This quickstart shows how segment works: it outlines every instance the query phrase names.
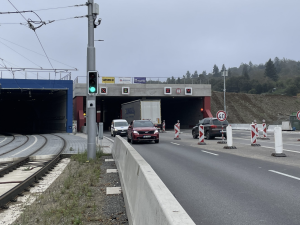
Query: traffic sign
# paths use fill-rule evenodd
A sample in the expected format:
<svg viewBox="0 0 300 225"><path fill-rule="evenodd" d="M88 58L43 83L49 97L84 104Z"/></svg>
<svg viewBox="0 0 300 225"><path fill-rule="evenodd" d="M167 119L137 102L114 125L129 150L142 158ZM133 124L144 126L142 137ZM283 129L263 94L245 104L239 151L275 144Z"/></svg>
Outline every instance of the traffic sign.
<svg viewBox="0 0 300 225"><path fill-rule="evenodd" d="M225 121L227 116L225 111L219 110L221 111L218 111L216 115L217 119L221 122Z"/></svg>
<svg viewBox="0 0 300 225"><path fill-rule="evenodd" d="M179 88L177 88L176 91L177 94L180 94L181 93L181 89Z"/></svg>
<svg viewBox="0 0 300 225"><path fill-rule="evenodd" d="M297 114L297 119L300 120L300 111L298 111Z"/></svg>

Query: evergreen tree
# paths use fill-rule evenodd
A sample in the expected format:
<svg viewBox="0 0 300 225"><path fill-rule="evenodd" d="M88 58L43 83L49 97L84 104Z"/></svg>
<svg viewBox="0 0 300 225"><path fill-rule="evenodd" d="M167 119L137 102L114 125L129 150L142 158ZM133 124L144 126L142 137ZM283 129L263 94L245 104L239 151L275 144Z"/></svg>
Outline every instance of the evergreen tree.
<svg viewBox="0 0 300 225"><path fill-rule="evenodd" d="M275 57L274 60L274 65L276 69L276 71L278 74L281 70L281 67L279 58L277 57Z"/></svg>
<svg viewBox="0 0 300 225"><path fill-rule="evenodd" d="M220 76L219 71L219 69L217 65L215 64L213 68L213 76L218 77L216 76Z"/></svg>
<svg viewBox="0 0 300 225"><path fill-rule="evenodd" d="M244 64L243 68L242 75L245 79L249 80L248 68L247 64Z"/></svg>
<svg viewBox="0 0 300 225"><path fill-rule="evenodd" d="M198 74L197 69L192 76L192 78L198 78L199 75Z"/></svg>
<svg viewBox="0 0 300 225"><path fill-rule="evenodd" d="M207 74L206 70L205 69L202 73L203 76L206 76Z"/></svg>
<svg viewBox="0 0 300 225"><path fill-rule="evenodd" d="M222 67L222 71L225 71L226 69L225 65L223 63Z"/></svg>
<svg viewBox="0 0 300 225"><path fill-rule="evenodd" d="M253 69L253 64L250 60L249 63L249 67L248 72L251 72Z"/></svg>
<svg viewBox="0 0 300 225"><path fill-rule="evenodd" d="M278 80L278 76L276 70L276 69L272 60L270 58L269 61L266 63L265 68L265 73L264 73L266 77L268 77L273 80L276 81Z"/></svg>
<svg viewBox="0 0 300 225"><path fill-rule="evenodd" d="M186 74L185 78L186 77L188 79L192 78L191 77L191 75L189 71L187 71Z"/></svg>

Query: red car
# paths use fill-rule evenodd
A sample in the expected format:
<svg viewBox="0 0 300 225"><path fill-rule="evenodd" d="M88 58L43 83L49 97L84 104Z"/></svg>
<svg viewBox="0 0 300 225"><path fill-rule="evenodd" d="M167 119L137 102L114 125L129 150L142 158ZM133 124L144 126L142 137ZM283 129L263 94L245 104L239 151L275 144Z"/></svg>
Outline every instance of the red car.
<svg viewBox="0 0 300 225"><path fill-rule="evenodd" d="M127 139L127 141L132 143L133 144L137 142L150 141L155 141L155 143L159 143L159 133L157 129L151 121L147 120L135 120L131 122L128 128Z"/></svg>

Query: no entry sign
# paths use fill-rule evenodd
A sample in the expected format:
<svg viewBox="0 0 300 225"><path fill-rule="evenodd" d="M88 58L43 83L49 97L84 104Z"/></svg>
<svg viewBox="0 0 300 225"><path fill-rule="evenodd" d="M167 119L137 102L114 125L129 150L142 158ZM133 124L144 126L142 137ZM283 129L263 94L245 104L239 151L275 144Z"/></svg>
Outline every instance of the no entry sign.
<svg viewBox="0 0 300 225"><path fill-rule="evenodd" d="M219 111L218 111L216 115L217 119L221 122L225 121L227 116L226 117L226 112L221 110Z"/></svg>

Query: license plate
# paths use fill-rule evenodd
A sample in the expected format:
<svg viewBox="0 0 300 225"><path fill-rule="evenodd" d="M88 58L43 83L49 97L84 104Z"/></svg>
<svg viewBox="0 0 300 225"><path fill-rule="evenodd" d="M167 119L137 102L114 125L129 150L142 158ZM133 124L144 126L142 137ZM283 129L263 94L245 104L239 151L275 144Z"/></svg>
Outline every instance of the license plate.
<svg viewBox="0 0 300 225"><path fill-rule="evenodd" d="M151 136L143 136L143 138L151 138Z"/></svg>
<svg viewBox="0 0 300 225"><path fill-rule="evenodd" d="M120 132L123 133L127 133L124 131Z"/></svg>

